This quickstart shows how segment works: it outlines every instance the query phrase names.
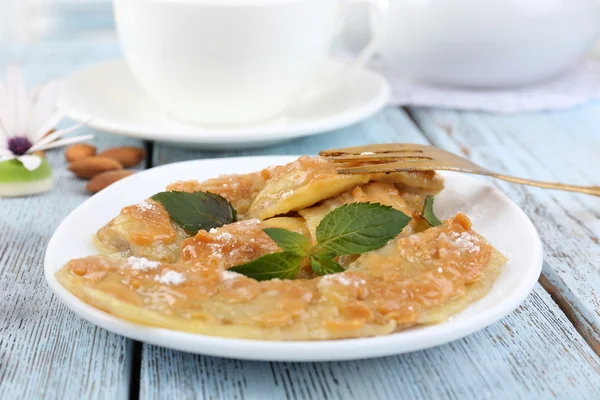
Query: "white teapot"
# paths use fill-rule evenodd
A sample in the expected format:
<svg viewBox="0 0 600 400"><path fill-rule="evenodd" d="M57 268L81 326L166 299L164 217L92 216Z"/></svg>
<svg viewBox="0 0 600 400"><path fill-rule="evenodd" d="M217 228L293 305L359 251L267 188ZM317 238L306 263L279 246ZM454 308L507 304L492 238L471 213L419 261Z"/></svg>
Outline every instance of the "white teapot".
<svg viewBox="0 0 600 400"><path fill-rule="evenodd" d="M538 82L552 77L566 70L585 55L596 42L600 33L600 0L390 0L389 19L379 54L384 65L413 79L432 84L475 87L479 88L521 85Z"/></svg>

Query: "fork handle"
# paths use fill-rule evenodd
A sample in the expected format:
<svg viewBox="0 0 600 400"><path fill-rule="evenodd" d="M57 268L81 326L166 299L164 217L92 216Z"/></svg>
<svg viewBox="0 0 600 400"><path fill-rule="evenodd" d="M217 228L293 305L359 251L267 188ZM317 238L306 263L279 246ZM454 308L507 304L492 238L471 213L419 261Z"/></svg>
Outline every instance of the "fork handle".
<svg viewBox="0 0 600 400"><path fill-rule="evenodd" d="M532 180L511 176L493 173L489 173L489 175L502 180L514 183L544 188L551 189L575 192L583 193L592 195L596 196L600 196L600 186L580 186L549 182L545 182Z"/></svg>

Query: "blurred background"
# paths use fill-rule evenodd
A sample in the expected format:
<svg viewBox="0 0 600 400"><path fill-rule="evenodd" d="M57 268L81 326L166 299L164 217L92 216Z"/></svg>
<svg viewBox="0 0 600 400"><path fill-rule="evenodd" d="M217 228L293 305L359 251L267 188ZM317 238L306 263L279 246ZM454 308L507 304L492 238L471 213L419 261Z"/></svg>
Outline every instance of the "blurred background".
<svg viewBox="0 0 600 400"><path fill-rule="evenodd" d="M63 40L77 35L78 39L111 38L115 36L111 0L0 0L0 47L4 48L15 45L34 42Z"/></svg>
<svg viewBox="0 0 600 400"><path fill-rule="evenodd" d="M431 106L508 113L568 108L600 98L600 46L596 40L600 34L600 0L392 0L390 4L388 28L380 51L370 67L384 76L392 87L391 105ZM0 65L17 64L38 81L62 77L83 66L121 57L121 50L117 40L111 0L0 0ZM369 39L368 19L364 8L359 5L351 9L341 36L333 43L336 56L343 52L358 52ZM479 91L480 87L497 90Z"/></svg>

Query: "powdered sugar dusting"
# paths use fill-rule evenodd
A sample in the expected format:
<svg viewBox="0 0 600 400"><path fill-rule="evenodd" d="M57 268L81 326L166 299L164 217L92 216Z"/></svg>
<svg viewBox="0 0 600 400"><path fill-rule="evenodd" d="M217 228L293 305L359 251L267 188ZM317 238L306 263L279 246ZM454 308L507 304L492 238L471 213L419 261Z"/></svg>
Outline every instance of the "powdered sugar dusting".
<svg viewBox="0 0 600 400"><path fill-rule="evenodd" d="M476 253L480 251L480 245L479 247L480 240L479 238L466 231L462 232L463 233L453 232L449 236L444 233L440 234L440 239L444 240L450 244L458 250L456 251L467 251L470 253Z"/></svg>
<svg viewBox="0 0 600 400"><path fill-rule="evenodd" d="M187 245L184 249L183 247L183 253L189 253L192 257L197 258L197 255L195 247L191 245Z"/></svg>
<svg viewBox="0 0 600 400"><path fill-rule="evenodd" d="M146 271L155 269L160 266L160 262L155 261L151 261L143 257L136 257L132 256L127 259L127 264L134 270Z"/></svg>
<svg viewBox="0 0 600 400"><path fill-rule="evenodd" d="M255 219L250 219L242 221L237 222L242 225L253 225L260 224L261 221L259 219L253 218Z"/></svg>
<svg viewBox="0 0 600 400"><path fill-rule="evenodd" d="M372 152L364 152L360 153L360 155L373 155L376 153Z"/></svg>
<svg viewBox="0 0 600 400"><path fill-rule="evenodd" d="M345 286L350 286L352 285L357 287L367 282L362 278L356 279L346 276L342 272L337 274L330 274L325 276L321 279L321 283L326 284L333 283L333 282L341 284Z"/></svg>
<svg viewBox="0 0 600 400"><path fill-rule="evenodd" d="M236 279L242 276L244 276L240 274L232 271L226 270L224 270L220 272L220 276L222 281L228 281Z"/></svg>
<svg viewBox="0 0 600 400"><path fill-rule="evenodd" d="M161 283L169 285L179 285L186 281L185 275L179 272L171 270L163 271L161 275L155 277L155 280Z"/></svg>
<svg viewBox="0 0 600 400"><path fill-rule="evenodd" d="M227 232L223 232L219 234L218 233L217 238L226 240L230 240L234 237L233 236L231 233Z"/></svg>
<svg viewBox="0 0 600 400"><path fill-rule="evenodd" d="M146 200L143 201L137 204L137 206L140 210L147 211L154 209L155 206L153 204Z"/></svg>
<svg viewBox="0 0 600 400"><path fill-rule="evenodd" d="M478 244L480 239L466 231L461 233L460 237L456 239L456 243L471 253L475 253L480 251L480 247Z"/></svg>
<svg viewBox="0 0 600 400"><path fill-rule="evenodd" d="M214 228L209 229L209 233L215 235L216 238L219 239L228 241L232 239L233 239L233 235L230 233L225 231L221 232Z"/></svg>
<svg viewBox="0 0 600 400"><path fill-rule="evenodd" d="M340 275L334 278L334 275L329 275L327 276L328 280L334 280L341 284L345 286L348 286L353 282L344 276Z"/></svg>

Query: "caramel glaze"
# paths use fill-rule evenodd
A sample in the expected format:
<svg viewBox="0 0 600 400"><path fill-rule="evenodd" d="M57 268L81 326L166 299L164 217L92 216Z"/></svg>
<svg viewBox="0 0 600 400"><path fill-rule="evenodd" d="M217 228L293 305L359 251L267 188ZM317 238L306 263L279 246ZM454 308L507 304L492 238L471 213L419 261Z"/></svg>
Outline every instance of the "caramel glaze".
<svg viewBox="0 0 600 400"><path fill-rule="evenodd" d="M167 191L181 191L186 192L205 191L215 193L220 195L227 199L234 207L242 218L248 211L254 200L258 194L264 187L266 183L272 176L274 168L267 168L260 171L246 174L239 174L227 175L201 182L195 180L185 181L178 181L167 186Z"/></svg>
<svg viewBox="0 0 600 400"><path fill-rule="evenodd" d="M166 187L168 191L206 191L216 193L226 198L238 210L238 219L243 220L256 217L262 220L297 210L301 213L305 208L342 193L369 181L381 182L390 190L395 186L401 186L403 191L417 191L417 194L402 193L403 200L398 192L386 197L392 206L413 215L415 219L410 226L416 229L419 219L414 210L422 208L422 200L418 194L424 191L428 193L437 192L443 185L442 179L432 172L354 175L338 175L336 171L337 165L319 157L304 156L289 164L266 168L260 171L246 174L227 175L201 182L195 181L178 181ZM149 199L138 204L125 207L120 214L99 230L94 238L97 247L102 254L118 258L133 256L142 257L168 262L177 262L179 255L181 241L189 235L170 220L168 214L162 205ZM366 185L362 196L356 195L357 201L378 201L377 193L368 193L378 186ZM338 201L337 197L330 200Z"/></svg>
<svg viewBox="0 0 600 400"><path fill-rule="evenodd" d="M346 272L308 279L257 281L226 270L233 266L279 250L262 230L262 223L254 220L238 222L207 232L201 232L183 242L180 261L176 264L160 263L137 258L122 260L97 256L73 260L57 273L59 280L73 292L96 306L118 314L122 308L110 308L96 296L94 301L84 295L85 289L94 289L106 296L155 313L159 317L143 320L122 314L118 316L147 324L199 332L207 334L270 339L328 339L386 334L415 324L420 313L443 306L446 302L464 294L470 284L478 279L491 259L492 247L472 230L470 221L465 215L458 214L441 225L413 235L398 238L379 250L361 255L348 268Z"/></svg>

